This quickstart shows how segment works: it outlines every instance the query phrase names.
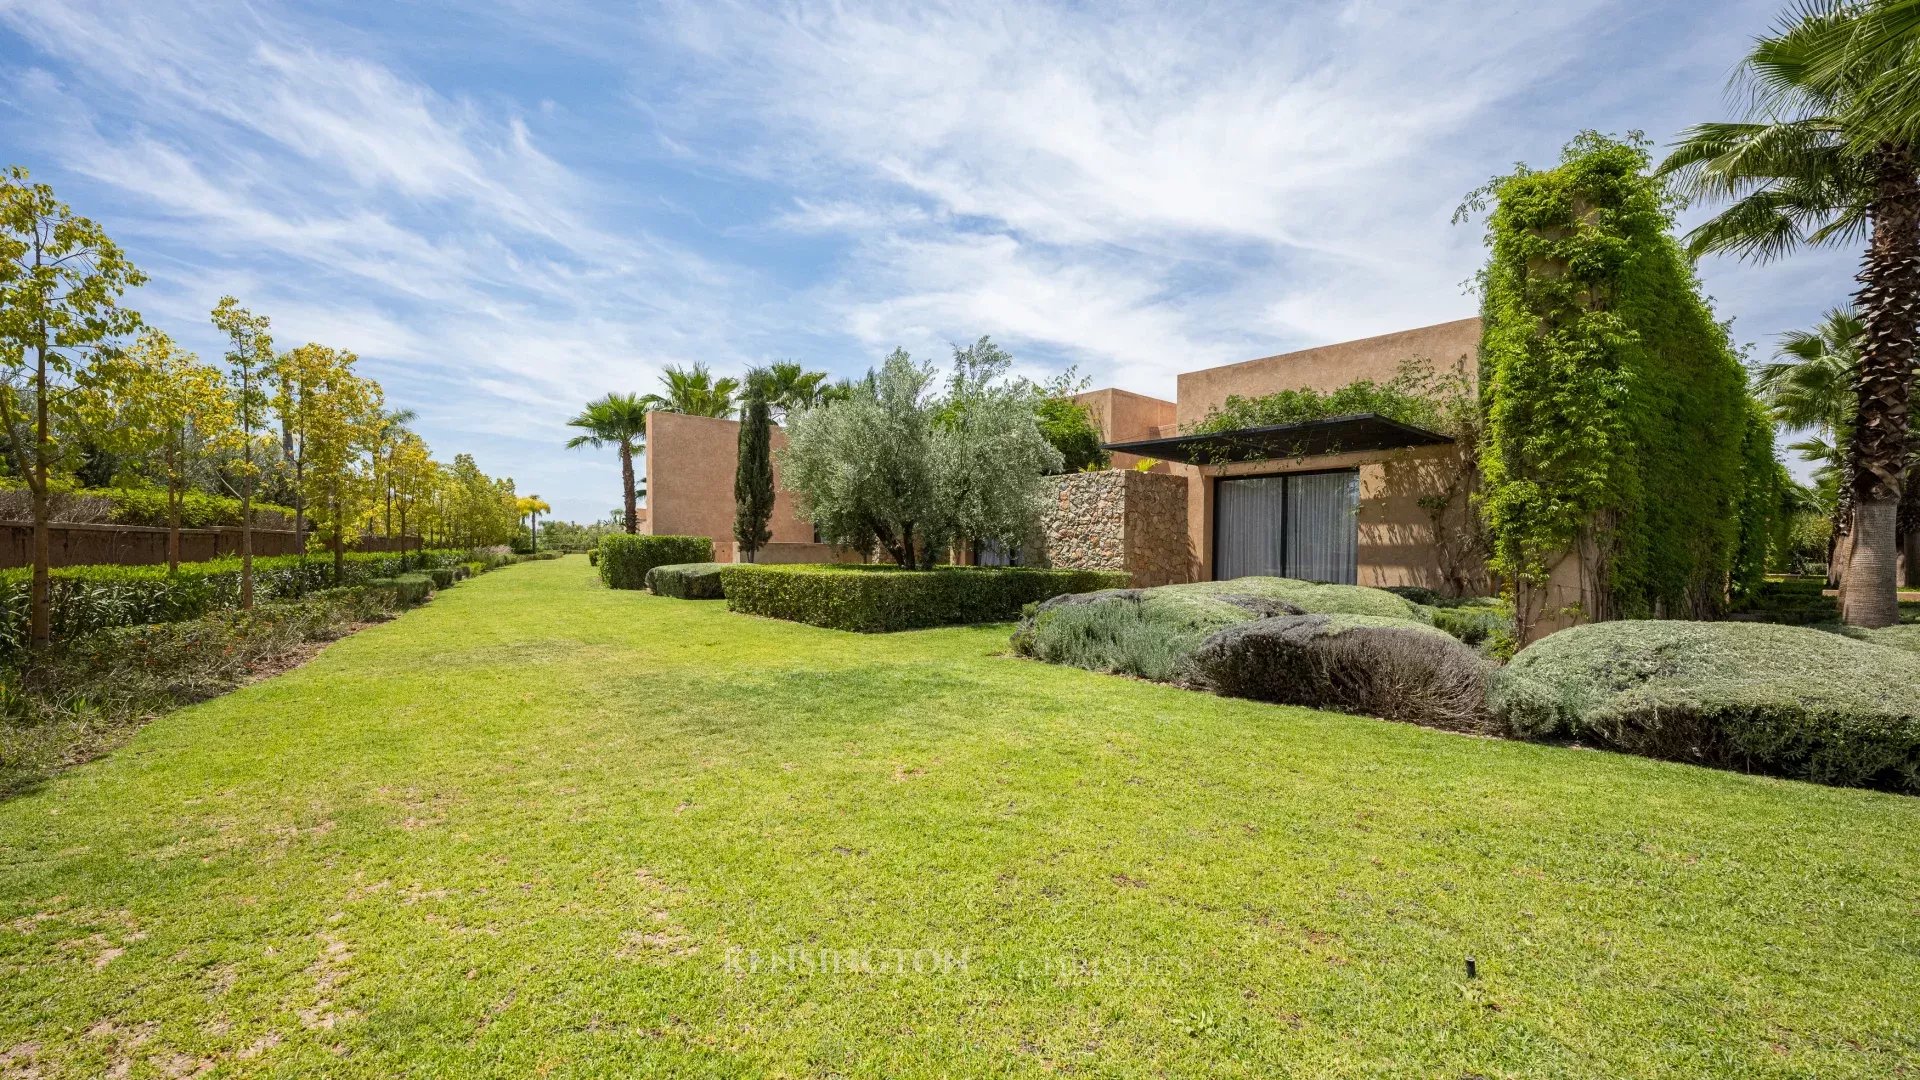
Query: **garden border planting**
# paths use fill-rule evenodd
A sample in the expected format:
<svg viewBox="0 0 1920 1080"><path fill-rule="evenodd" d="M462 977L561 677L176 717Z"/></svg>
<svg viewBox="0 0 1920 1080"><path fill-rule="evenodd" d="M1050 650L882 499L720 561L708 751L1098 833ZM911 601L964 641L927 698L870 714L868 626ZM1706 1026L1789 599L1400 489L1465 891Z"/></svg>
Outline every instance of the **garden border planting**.
<svg viewBox="0 0 1920 1080"><path fill-rule="evenodd" d="M720 573L729 610L829 628L870 633L1008 620L1018 617L1025 606L1066 594L1124 587L1130 576L1122 571L1021 568L939 567L929 570L906 570L884 566L833 564L799 564L777 565L738 564L725 567Z"/></svg>
<svg viewBox="0 0 1920 1080"><path fill-rule="evenodd" d="M610 588L636 590L645 588L647 572L658 566L707 562L713 559L713 541L705 536L618 534L601 538L596 562L601 580Z"/></svg>

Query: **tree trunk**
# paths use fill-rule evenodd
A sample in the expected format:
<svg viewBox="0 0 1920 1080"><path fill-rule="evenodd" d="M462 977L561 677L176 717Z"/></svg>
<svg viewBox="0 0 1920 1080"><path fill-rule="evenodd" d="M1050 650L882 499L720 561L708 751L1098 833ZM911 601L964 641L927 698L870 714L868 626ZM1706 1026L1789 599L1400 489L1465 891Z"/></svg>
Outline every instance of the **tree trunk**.
<svg viewBox="0 0 1920 1080"><path fill-rule="evenodd" d="M637 504L631 446L623 441L620 448L625 512L625 531L629 534L637 534Z"/></svg>
<svg viewBox="0 0 1920 1080"><path fill-rule="evenodd" d="M30 604L30 637L32 646L37 649L47 646L51 640L50 627L51 594L50 583L50 531L48 523L48 497L43 483L30 493L33 517L33 563Z"/></svg>
<svg viewBox="0 0 1920 1080"><path fill-rule="evenodd" d="M1865 327L1856 384L1857 412L1848 456L1854 467L1851 548L1841 598L1843 621L1863 627L1889 626L1897 621L1896 526L1910 449L1909 403L1917 332L1920 325L1920 185L1909 146L1882 144L1876 156L1876 190L1872 206L1873 232L1855 303Z"/></svg>
<svg viewBox="0 0 1920 1080"><path fill-rule="evenodd" d="M342 519L344 508L336 488L331 500L331 515L335 524L333 532L333 586L338 587L343 585L344 541L344 523Z"/></svg>
<svg viewBox="0 0 1920 1080"><path fill-rule="evenodd" d="M1867 627L1891 626L1898 621L1896 577L1897 550L1893 525L1896 509L1895 504L1882 500L1871 501L1861 500L1855 506L1855 533L1850 556L1847 585L1841 592L1842 620L1852 625Z"/></svg>
<svg viewBox="0 0 1920 1080"><path fill-rule="evenodd" d="M166 448L167 497L168 519L168 557L169 575L177 574L180 558L181 503L183 499L182 484L178 462L178 447L170 438Z"/></svg>
<svg viewBox="0 0 1920 1080"><path fill-rule="evenodd" d="M36 344L36 412L35 453L30 482L33 525L33 564L30 603L30 641L35 650L47 646L51 640L50 616L51 612L49 501L49 472L47 462L49 452L50 422L46 349L44 344ZM44 323L39 327L41 343L47 338Z"/></svg>

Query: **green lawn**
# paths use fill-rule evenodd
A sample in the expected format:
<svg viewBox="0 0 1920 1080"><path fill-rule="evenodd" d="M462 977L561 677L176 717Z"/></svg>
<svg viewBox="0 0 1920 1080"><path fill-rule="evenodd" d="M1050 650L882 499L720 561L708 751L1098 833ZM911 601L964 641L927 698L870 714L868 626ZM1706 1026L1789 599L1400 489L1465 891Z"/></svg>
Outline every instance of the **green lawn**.
<svg viewBox="0 0 1920 1080"><path fill-rule="evenodd" d="M602 590L582 557L515 567L459 585L423 608L335 645L303 669L158 721L118 752L0 805L0 1076L179 1075L210 1063L221 1076L901 1075L1786 1076L1889 1076L1920 1067L1920 802L1576 750L1472 739L1366 719L1238 702L1005 657L1005 626L865 637L727 614L723 606Z"/></svg>

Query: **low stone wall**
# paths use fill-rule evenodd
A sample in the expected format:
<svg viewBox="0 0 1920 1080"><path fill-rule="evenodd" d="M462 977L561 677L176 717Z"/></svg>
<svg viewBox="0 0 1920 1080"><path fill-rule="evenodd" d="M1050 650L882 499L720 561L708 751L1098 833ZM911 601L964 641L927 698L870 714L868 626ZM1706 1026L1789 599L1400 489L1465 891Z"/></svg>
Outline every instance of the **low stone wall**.
<svg viewBox="0 0 1920 1080"><path fill-rule="evenodd" d="M1042 518L1042 564L1066 568L1129 571L1137 588L1191 580L1194 564L1188 539L1187 516L1188 481L1184 476L1128 470L1107 470L1048 477L1050 491Z"/></svg>
<svg viewBox="0 0 1920 1080"><path fill-rule="evenodd" d="M82 565L166 565L168 529L155 527L61 522L50 525L51 565L55 567ZM180 530L182 562L197 562L241 554L242 530L236 526ZM32 563L32 525L24 522L0 522L0 569L28 566ZM291 530L253 530L253 551L256 556L298 554L301 549L300 538ZM366 551L401 551L403 537L366 536L349 550ZM417 550L420 546L419 537L404 537L406 549Z"/></svg>
<svg viewBox="0 0 1920 1080"><path fill-rule="evenodd" d="M1191 546L1188 517L1189 479L1181 475L1127 471L1126 475L1125 526L1127 568L1132 572L1137 588L1195 580L1199 565Z"/></svg>

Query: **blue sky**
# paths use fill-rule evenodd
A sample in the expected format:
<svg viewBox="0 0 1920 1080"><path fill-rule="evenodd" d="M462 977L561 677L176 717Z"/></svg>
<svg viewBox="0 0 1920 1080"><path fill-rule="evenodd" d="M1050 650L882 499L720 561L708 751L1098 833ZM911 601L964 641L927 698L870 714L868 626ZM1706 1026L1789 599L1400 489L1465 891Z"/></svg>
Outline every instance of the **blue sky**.
<svg viewBox="0 0 1920 1080"><path fill-rule="evenodd" d="M1578 129L1642 130L1663 145L1687 124L1728 114L1727 73L1779 2L1368 0L1306 4L764 4L394 0L355 5L181 0L0 0L0 157L23 165L109 229L153 279L133 301L154 323L211 359L220 351L205 315L223 292L272 317L281 344L312 340L354 350L445 460L462 450L575 519L598 519L619 501L611 456L562 449L567 416L607 389L651 391L661 366L705 361L724 374L779 358L857 374L897 345L936 361L954 344L990 333L1037 376L1074 363L1096 382L1169 397L1178 371L1474 314L1463 286L1483 260L1480 226L1449 224L1463 194L1516 161L1547 165ZM1714 259L1701 269L1719 312L1764 353L1781 330L1807 324L1850 292L1853 254L1839 251L1757 268Z"/></svg>

